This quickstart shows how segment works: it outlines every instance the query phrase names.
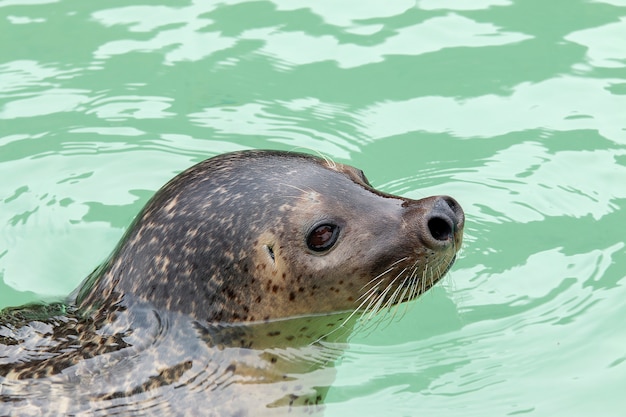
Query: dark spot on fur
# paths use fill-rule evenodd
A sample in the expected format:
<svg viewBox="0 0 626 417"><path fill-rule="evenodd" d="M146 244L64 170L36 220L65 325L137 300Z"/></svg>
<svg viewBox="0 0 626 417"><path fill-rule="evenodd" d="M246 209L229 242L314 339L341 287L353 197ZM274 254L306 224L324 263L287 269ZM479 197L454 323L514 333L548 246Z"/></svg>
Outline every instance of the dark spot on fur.
<svg viewBox="0 0 626 417"><path fill-rule="evenodd" d="M272 337L280 335L282 333L279 331L272 331L267 333L267 336Z"/></svg>
<svg viewBox="0 0 626 417"><path fill-rule="evenodd" d="M289 296L289 300L292 301L294 301L296 297L295 293L294 292L290 292Z"/></svg>

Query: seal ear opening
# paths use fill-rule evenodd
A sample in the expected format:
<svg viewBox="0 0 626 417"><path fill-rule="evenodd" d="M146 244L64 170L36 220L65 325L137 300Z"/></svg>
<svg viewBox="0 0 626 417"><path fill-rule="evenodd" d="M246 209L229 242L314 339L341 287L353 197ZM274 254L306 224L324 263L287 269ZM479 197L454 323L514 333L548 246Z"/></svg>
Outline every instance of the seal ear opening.
<svg viewBox="0 0 626 417"><path fill-rule="evenodd" d="M273 262L275 262L275 255L273 249L273 245L264 245L265 248Z"/></svg>

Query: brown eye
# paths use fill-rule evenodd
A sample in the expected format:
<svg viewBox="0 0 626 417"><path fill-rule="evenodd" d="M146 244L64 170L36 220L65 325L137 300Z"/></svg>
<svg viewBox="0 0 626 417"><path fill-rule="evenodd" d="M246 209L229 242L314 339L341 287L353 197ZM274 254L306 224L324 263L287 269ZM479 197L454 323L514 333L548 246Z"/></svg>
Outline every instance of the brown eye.
<svg viewBox="0 0 626 417"><path fill-rule="evenodd" d="M339 228L337 225L329 224L323 224L314 228L309 234L307 238L307 244L310 249L317 252L328 250L334 245L337 239Z"/></svg>

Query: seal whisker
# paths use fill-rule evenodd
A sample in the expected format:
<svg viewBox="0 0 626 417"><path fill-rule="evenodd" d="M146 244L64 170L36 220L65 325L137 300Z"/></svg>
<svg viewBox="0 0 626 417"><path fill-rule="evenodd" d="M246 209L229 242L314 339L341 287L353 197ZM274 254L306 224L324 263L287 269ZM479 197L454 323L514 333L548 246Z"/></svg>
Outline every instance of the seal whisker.
<svg viewBox="0 0 626 417"><path fill-rule="evenodd" d="M420 279L418 267L417 269L417 266L414 270L413 275L409 296L410 300L416 298L424 292L420 290L420 286L421 288L423 277L423 273L421 278Z"/></svg>
<svg viewBox="0 0 626 417"><path fill-rule="evenodd" d="M323 341L325 339L339 331L343 331L344 333L342 336L346 334L351 331L350 321L354 315L354 311L350 315L337 326L334 326L331 330L326 333L324 333L316 339L310 342L308 345L313 345ZM322 359L319 363L323 363L327 362Z"/></svg>
<svg viewBox="0 0 626 417"><path fill-rule="evenodd" d="M434 265L426 264L421 272L421 278L418 277L419 265L418 259L411 266L403 269L387 284L382 292L378 292L380 287L381 281L370 288L358 298L362 301L349 317L353 316L366 304L360 319L360 323L369 323L362 329L371 331L384 323L390 324L394 319L403 317L409 310L409 302L400 307L403 302L413 300L433 286L435 282L435 277L441 276L451 262L444 258ZM398 263L409 258L405 257L397 261L389 268L368 282L364 287L378 281L385 275L394 270ZM385 315L379 320L372 320L377 313L386 310ZM399 279L403 280L389 295L389 293ZM399 313L401 307L403 312ZM442 268L443 264L447 267Z"/></svg>
<svg viewBox="0 0 626 417"><path fill-rule="evenodd" d="M417 262L416 262L410 272L404 279L402 284L394 293L391 299L387 302L385 306L388 306L388 312L390 312L392 307L394 307L394 311L390 318L390 322L395 319L402 304L404 304L402 313L400 313L398 319L402 318L408 311L410 303L407 302L418 297L424 290L424 289L420 292L419 287L425 279L420 280L417 276ZM398 297L398 293L402 288L402 293Z"/></svg>
<svg viewBox="0 0 626 417"><path fill-rule="evenodd" d="M398 303L395 304L394 312L392 316L392 321L397 314L401 304L404 300L408 301L413 299L413 295L414 287L416 280L416 268L414 267L409 273L404 281L403 280L402 286L403 290L401 294L398 299ZM408 310L408 302L404 304L404 310L400 317L400 318L404 316ZM407 293L410 295L407 297ZM408 285L406 284L408 280Z"/></svg>
<svg viewBox="0 0 626 417"><path fill-rule="evenodd" d="M369 303L365 308L363 312L366 312L371 304L371 300L370 299L375 296L375 294L378 288L378 285L373 287L365 293L361 295L357 301L362 299L363 298L364 298L361 302L352 312L348 317L347 321L349 320L356 314L360 311L364 304Z"/></svg>
<svg viewBox="0 0 626 417"><path fill-rule="evenodd" d="M367 312L370 308L377 296L377 293L379 289L379 288L378 284L377 286L371 288L368 292L363 295L367 295L359 305L355 311L357 311L361 310L363 306L367 303L367 305L363 309L363 313Z"/></svg>
<svg viewBox="0 0 626 417"><path fill-rule="evenodd" d="M429 265L425 265L424 270L422 274L421 284L421 288L420 293L424 293L425 292L427 288L426 286L427 276L429 272Z"/></svg>
<svg viewBox="0 0 626 417"><path fill-rule="evenodd" d="M332 334L351 320L357 313L361 312L361 308L362 308L364 304L368 303L370 301L368 305L362 313L365 314L365 313L371 304L370 298L374 296L378 287L377 286L370 289L369 293L365 299L350 313L346 320L343 321L339 327L334 329L325 336ZM362 295L359 299L362 297L368 293ZM322 336L318 341L322 339Z"/></svg>
<svg viewBox="0 0 626 417"><path fill-rule="evenodd" d="M380 281L375 283L375 285L363 293L357 300L357 301L361 299L366 296L369 296L369 293L376 291L381 283ZM375 282L375 281L380 279L384 275L392 271L393 271L394 268L390 268L377 276L375 280L372 280L363 286L361 289L362 290L368 285Z"/></svg>
<svg viewBox="0 0 626 417"><path fill-rule="evenodd" d="M394 302L397 290L401 286L398 286L391 296L387 297L388 292L390 291L394 284L403 274L408 268L404 268L387 286L384 291L377 295L374 305L368 313L363 315L363 320L370 323L368 330L372 331L379 327L383 323L387 322L387 324L391 323L391 319L388 319L388 314L389 310L378 320L372 320L378 313L384 310Z"/></svg>
<svg viewBox="0 0 626 417"><path fill-rule="evenodd" d="M361 286L360 290L362 290L368 286L369 285L377 281L382 277L395 269L395 268L396 267L392 266L386 270L373 278L369 281L363 285Z"/></svg>
<svg viewBox="0 0 626 417"><path fill-rule="evenodd" d="M394 269L396 265L407 260L409 258L407 257L403 257L390 265L387 270L386 270L373 278L361 287L360 290L362 290L366 287L373 282L374 282L380 278Z"/></svg>
<svg viewBox="0 0 626 417"><path fill-rule="evenodd" d="M337 163L328 156L317 149L305 147L296 147L291 150L295 150L302 149L310 151L314 153L322 159L327 163L329 167L336 170L337 168Z"/></svg>
<svg viewBox="0 0 626 417"><path fill-rule="evenodd" d="M365 322L370 321L373 316L379 311L378 308L384 297L384 293L378 290L377 286L377 291L370 294L369 299L369 304L365 307L359 321Z"/></svg>
<svg viewBox="0 0 626 417"><path fill-rule="evenodd" d="M384 290L377 296L376 303L372 309L367 316L365 320L370 320L377 312L381 311L381 306L384 302L387 294L392 289L393 285L398 279L402 273L407 269L405 268L398 274L397 274L395 278L389 282Z"/></svg>
<svg viewBox="0 0 626 417"><path fill-rule="evenodd" d="M337 169L337 163L331 158L329 156L322 153L318 151L315 152L319 155L319 156L325 160L329 167L330 167L333 169Z"/></svg>
<svg viewBox="0 0 626 417"><path fill-rule="evenodd" d="M417 263L413 267L410 275L411 279L410 283L407 287L408 293L408 297L403 293L402 300L404 300L406 296L410 301L419 295L419 291L417 287L419 281Z"/></svg>
<svg viewBox="0 0 626 417"><path fill-rule="evenodd" d="M286 199L299 200L305 202L309 202L310 200L310 199L302 195L297 195L290 196L292 195L288 195L284 196Z"/></svg>
<svg viewBox="0 0 626 417"><path fill-rule="evenodd" d="M292 184L281 182L280 184L285 187L287 187L295 189L306 195L307 194L316 193L316 192L313 188L309 187L309 189L304 189L299 187ZM301 195L296 197L291 196L287 196L285 197L298 198L302 199L306 201L308 201L309 200Z"/></svg>
<svg viewBox="0 0 626 417"><path fill-rule="evenodd" d="M416 295L415 294L414 289L417 279L416 275L417 269L414 264L413 268L412 268L403 282L401 287L403 290L401 294L397 297L397 301L394 305L394 311L392 315L391 320L395 319L397 315L400 308L401 304L404 304L403 311L399 316L399 319L403 317L407 312L409 307L409 303L403 301L409 301L414 299Z"/></svg>
<svg viewBox="0 0 626 417"><path fill-rule="evenodd" d="M398 293L404 289L405 289L405 285L407 281L410 277L410 274L407 274L402 281L396 288L387 301L381 308L381 310L385 309L389 312L392 306L393 308L395 301L397 298ZM398 277L402 275L406 272L408 268L404 268L398 275Z"/></svg>
<svg viewBox="0 0 626 417"><path fill-rule="evenodd" d="M284 182L280 184L286 187L292 188L301 192L302 193L307 194L317 192L311 187L303 188L292 184L286 183L284 183Z"/></svg>
<svg viewBox="0 0 626 417"><path fill-rule="evenodd" d="M375 306L378 301L380 298L380 292L378 291L378 287L376 287L376 291L372 292L368 297L369 302L363 311L363 313L361 317L362 320L369 320L370 316L374 313L376 309Z"/></svg>

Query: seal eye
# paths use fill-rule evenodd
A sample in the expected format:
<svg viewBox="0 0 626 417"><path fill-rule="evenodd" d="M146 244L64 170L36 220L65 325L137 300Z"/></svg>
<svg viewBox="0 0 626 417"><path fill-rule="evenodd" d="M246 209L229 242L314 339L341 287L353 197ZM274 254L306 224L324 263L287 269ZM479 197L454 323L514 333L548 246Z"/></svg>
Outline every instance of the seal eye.
<svg viewBox="0 0 626 417"><path fill-rule="evenodd" d="M325 251L331 248L335 243L338 237L339 228L337 225L329 224L323 224L314 228L309 234L307 238L307 242L308 248L314 251L319 252Z"/></svg>

